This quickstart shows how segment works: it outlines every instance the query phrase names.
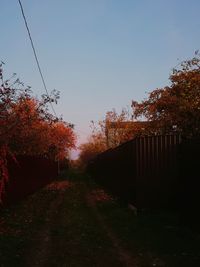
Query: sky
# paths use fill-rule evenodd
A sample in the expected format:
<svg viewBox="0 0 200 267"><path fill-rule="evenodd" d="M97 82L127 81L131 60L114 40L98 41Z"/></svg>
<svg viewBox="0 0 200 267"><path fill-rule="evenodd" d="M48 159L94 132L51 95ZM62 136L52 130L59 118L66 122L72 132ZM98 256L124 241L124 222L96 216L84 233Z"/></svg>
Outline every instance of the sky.
<svg viewBox="0 0 200 267"><path fill-rule="evenodd" d="M24 9L46 83L49 91L55 89L59 91L61 97L55 108L57 115L63 115L64 120L74 124L79 140L78 144L85 142L91 131L90 126L91 120L96 121L103 119L106 113L114 108L119 112L124 107L130 106L133 99L139 101L147 97L147 93L157 88L161 88L169 83L168 79L173 67L183 60L191 58L200 47L200 20L199 16L200 0L87 0L21 0ZM0 60L5 62L5 75L9 77L14 71L22 81L31 86L34 94L39 96L45 92L40 78L19 6L18 0L0 0Z"/></svg>

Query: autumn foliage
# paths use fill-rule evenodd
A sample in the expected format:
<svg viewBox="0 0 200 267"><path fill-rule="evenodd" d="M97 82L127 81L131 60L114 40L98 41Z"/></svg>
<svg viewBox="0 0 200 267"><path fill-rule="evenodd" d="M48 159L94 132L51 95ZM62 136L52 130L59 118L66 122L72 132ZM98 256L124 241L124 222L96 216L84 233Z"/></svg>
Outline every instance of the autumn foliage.
<svg viewBox="0 0 200 267"><path fill-rule="evenodd" d="M116 147L122 143L132 139L136 130L136 124L130 123L131 117L129 110L124 108L119 115L115 109L107 112L104 119L97 122L92 121L91 127L92 129L92 134L89 138L87 142L79 146L80 151L80 155L79 160L80 158L81 163L86 164L91 160L97 155L102 152L110 148Z"/></svg>
<svg viewBox="0 0 200 267"><path fill-rule="evenodd" d="M95 156L104 151L107 149L105 136L101 133L100 132L92 135L88 140L89 141L85 143L80 145L79 150L80 148L80 153L79 158L80 164L82 167L86 166L88 162L94 158Z"/></svg>
<svg viewBox="0 0 200 267"><path fill-rule="evenodd" d="M113 148L137 136L148 135L177 134L181 134L182 137L189 138L193 138L200 137L200 56L197 50L194 58L182 62L179 68L175 68L169 78L170 82L170 85L163 88L156 89L149 93L147 98L140 102L132 101L132 113L128 109L124 109L118 114L115 109L106 113L105 119L93 124L93 132L88 142L80 146L80 160L87 162L92 159L98 154L110 148Z"/></svg>
<svg viewBox="0 0 200 267"><path fill-rule="evenodd" d="M140 103L135 101L132 102L133 112L134 118L137 119L142 117L149 121L149 126L147 130L147 134L151 133L158 134L167 134L175 132L178 133L187 138L194 138L200 136L200 58L198 52L196 52L195 57L182 63L179 69L174 69L170 77L171 85L160 89L157 89L149 93L149 97L141 102Z"/></svg>
<svg viewBox="0 0 200 267"><path fill-rule="evenodd" d="M54 91L49 95L42 95L41 99L34 97L29 87L25 87L23 83L13 77L7 80L4 80L2 67L2 63L0 66L0 144L0 174L1 178L6 177L6 159L8 155L14 157L18 155L40 156L54 160L63 159L68 156L69 150L75 147L76 138L72 126L61 119L54 116L50 113L48 104L51 103L56 102L59 97L58 93Z"/></svg>

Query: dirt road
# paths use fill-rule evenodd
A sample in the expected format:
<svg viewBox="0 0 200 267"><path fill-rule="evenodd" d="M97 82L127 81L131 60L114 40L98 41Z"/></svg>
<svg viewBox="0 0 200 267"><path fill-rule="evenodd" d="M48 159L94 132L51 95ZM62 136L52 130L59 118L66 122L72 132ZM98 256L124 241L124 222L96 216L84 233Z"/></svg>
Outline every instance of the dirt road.
<svg viewBox="0 0 200 267"><path fill-rule="evenodd" d="M193 236L188 236L188 233L177 240L173 227L163 231L157 223L155 230L151 225L151 229L147 227L143 221L139 222L127 208L121 207L108 195L94 184L79 175L68 179L64 178L56 181L20 203L7 209L1 210L0 233L0 267L15 267L19 266L36 267L52 267L56 266L61 267L145 267L156 266L160 267L195 266L199 266L199 256L198 252L199 238L194 243L194 244L190 242ZM176 249L177 243L183 246ZM187 243L191 243L187 249ZM162 245L165 241L165 247Z"/></svg>

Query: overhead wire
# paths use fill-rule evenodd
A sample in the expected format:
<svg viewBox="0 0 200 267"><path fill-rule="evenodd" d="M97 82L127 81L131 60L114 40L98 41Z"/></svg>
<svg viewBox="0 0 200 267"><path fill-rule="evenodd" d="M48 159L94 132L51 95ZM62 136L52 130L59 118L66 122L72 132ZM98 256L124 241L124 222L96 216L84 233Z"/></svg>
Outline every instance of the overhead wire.
<svg viewBox="0 0 200 267"><path fill-rule="evenodd" d="M20 6L21 11L23 19L24 19L25 26L27 30L31 45L36 62L39 73L41 77L42 82L46 93L50 100L50 97L46 84L43 73L42 72L39 61L36 50L34 44L33 39L31 35L30 29L28 25L26 16L25 15L23 6L21 0L18 0L18 2ZM55 116L57 117L57 115L52 103L51 101L50 104L50 105Z"/></svg>

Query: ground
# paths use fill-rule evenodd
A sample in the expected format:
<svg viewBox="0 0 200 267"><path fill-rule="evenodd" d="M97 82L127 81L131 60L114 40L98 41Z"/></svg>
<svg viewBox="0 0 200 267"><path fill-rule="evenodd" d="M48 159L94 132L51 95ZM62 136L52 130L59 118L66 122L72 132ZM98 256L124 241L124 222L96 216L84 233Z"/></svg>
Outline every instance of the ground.
<svg viewBox="0 0 200 267"><path fill-rule="evenodd" d="M69 175L64 175L38 192L17 204L0 211L0 267L31 266L86 267L148 267L152 266L165 267L200 267L200 235L189 229L179 226L177 222L177 218L175 214L162 213L162 214L142 212L136 216L128 207L120 203L109 195L101 188L95 184L91 178L82 174L72 173Z"/></svg>

